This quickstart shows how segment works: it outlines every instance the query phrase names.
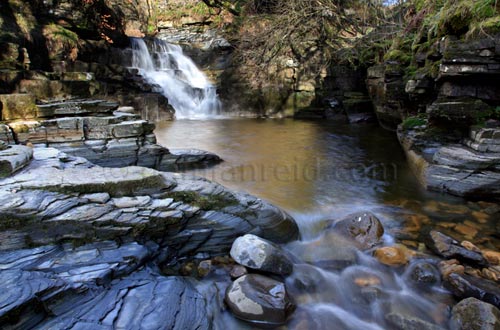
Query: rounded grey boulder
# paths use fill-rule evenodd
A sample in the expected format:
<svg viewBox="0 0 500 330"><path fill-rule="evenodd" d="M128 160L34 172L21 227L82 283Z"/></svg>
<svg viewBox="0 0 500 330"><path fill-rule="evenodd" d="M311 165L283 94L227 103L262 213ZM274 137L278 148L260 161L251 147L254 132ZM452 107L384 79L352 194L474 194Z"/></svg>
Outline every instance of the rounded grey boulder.
<svg viewBox="0 0 500 330"><path fill-rule="evenodd" d="M280 247L271 242L251 234L247 234L236 239L233 243L230 252L231 257L239 264L250 268L262 271L285 276L291 274L293 270L293 264Z"/></svg>
<svg viewBox="0 0 500 330"><path fill-rule="evenodd" d="M342 219L328 226L327 229L332 229L344 236L353 240L360 249L365 250L373 247L381 242L384 231L383 225L375 215L369 212L360 212L349 215Z"/></svg>
<svg viewBox="0 0 500 330"><path fill-rule="evenodd" d="M293 311L294 307L286 291L285 284L262 275L254 274L249 274L236 279L228 288L225 295L225 300L231 310L236 317L249 322L261 325L274 326L285 323L289 314Z"/></svg>
<svg viewBox="0 0 500 330"><path fill-rule="evenodd" d="M452 312L450 328L453 330L495 330L500 329L500 310L492 305L474 298L468 298L463 300L452 308Z"/></svg>

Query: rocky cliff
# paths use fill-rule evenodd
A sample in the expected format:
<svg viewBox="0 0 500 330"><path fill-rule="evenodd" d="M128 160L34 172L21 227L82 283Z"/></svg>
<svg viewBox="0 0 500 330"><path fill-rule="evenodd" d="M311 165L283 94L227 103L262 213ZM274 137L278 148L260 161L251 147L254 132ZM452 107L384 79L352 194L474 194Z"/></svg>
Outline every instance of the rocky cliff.
<svg viewBox="0 0 500 330"><path fill-rule="evenodd" d="M423 1L417 3L405 31L395 38L392 46L386 54L384 63L368 69L367 85L380 124L389 129L398 130L398 136L407 154L411 166L420 181L426 188L472 198L498 198L500 156L499 152L500 106L499 92L500 72L500 36L497 25L491 24L500 17L500 11L496 4L485 1L474 2L462 1L445 1L442 5Z"/></svg>

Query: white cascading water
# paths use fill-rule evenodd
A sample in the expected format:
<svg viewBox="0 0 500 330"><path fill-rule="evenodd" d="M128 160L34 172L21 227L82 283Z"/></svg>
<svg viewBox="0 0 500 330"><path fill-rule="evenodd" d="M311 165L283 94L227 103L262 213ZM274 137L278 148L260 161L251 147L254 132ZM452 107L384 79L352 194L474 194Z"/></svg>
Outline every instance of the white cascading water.
<svg viewBox="0 0 500 330"><path fill-rule="evenodd" d="M169 102L175 110L177 119L200 119L214 117L218 115L220 111L220 102L216 93L216 89L190 58L183 54L182 48L178 45L170 44L160 40L154 40L150 50L143 39L136 38L132 38L131 42L132 46L132 66L139 69L139 74L143 76L150 84L159 86L162 94L168 98Z"/></svg>

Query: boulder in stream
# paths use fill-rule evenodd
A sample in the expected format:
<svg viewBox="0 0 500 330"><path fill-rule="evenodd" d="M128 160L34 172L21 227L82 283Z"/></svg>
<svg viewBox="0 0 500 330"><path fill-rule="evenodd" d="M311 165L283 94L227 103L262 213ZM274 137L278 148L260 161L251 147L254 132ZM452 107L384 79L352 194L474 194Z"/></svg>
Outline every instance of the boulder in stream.
<svg viewBox="0 0 500 330"><path fill-rule="evenodd" d="M468 298L463 300L453 307L450 325L451 330L496 330L500 329L500 310L494 306L474 298Z"/></svg>
<svg viewBox="0 0 500 330"><path fill-rule="evenodd" d="M373 247L381 242L384 231L383 225L375 215L369 212L360 212L349 215L344 218L333 223L326 228L328 229L332 229L344 236L353 240L360 249L365 250Z"/></svg>
<svg viewBox="0 0 500 330"><path fill-rule="evenodd" d="M289 314L294 310L294 305L291 301L287 293L284 283L275 280L258 274L249 274L236 279L228 288L225 295L225 300L233 314L240 319L253 323L265 326L276 326L285 323Z"/></svg>
<svg viewBox="0 0 500 330"><path fill-rule="evenodd" d="M440 273L436 266L429 262L425 261L417 261L417 262L410 264L405 274L410 283L416 287L420 289L427 289L439 283L441 278Z"/></svg>
<svg viewBox="0 0 500 330"><path fill-rule="evenodd" d="M284 276L289 275L293 270L293 264L280 247L271 242L251 234L247 234L236 239L233 243L230 253L231 257L238 263L249 268Z"/></svg>

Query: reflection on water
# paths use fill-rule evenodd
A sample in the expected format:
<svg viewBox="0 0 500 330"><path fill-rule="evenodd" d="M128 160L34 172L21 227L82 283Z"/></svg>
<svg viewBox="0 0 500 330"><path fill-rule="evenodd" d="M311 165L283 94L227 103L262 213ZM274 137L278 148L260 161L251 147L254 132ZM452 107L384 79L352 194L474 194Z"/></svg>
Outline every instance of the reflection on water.
<svg viewBox="0 0 500 330"><path fill-rule="evenodd" d="M423 200L434 199L435 195L422 190L409 170L402 151L394 134L386 131L375 125L347 125L316 121L241 119L194 121L189 120L158 123L156 133L159 144L173 148L196 148L214 152L223 158L225 162L208 169L187 171L215 181L235 190L243 190L267 200L287 210L296 217L306 235L315 219L327 217L334 218L360 210L375 210L388 201L399 199ZM460 199L438 196L441 200L446 198L454 203L462 203Z"/></svg>
<svg viewBox="0 0 500 330"><path fill-rule="evenodd" d="M379 263L371 255L359 251L356 263L341 269L329 269L318 263L322 257L319 247L331 248L329 256L339 251L322 231L326 219L337 219L347 214L362 210L374 212L386 228L385 244L401 243L416 250L421 248L420 232L426 227L435 227L460 239L468 239L482 248L498 249L497 226L498 205L490 203L471 203L458 198L424 191L419 186L407 165L402 151L394 134L372 125L347 125L314 121L230 119L226 120L162 122L157 125L156 133L159 144L173 148L196 148L214 152L223 158L224 162L209 169L187 171L215 181L235 190L243 190L268 200L290 212L298 222L303 240L285 246L297 261L293 275L287 279L287 287L299 305L286 329L331 329L333 324L339 329L387 329L387 317L406 315L446 327L451 297L438 284L425 292L410 286L403 269L392 269ZM214 318L215 328L255 329L234 319L225 312ZM303 252L312 251L309 256Z"/></svg>
<svg viewBox="0 0 500 330"><path fill-rule="evenodd" d="M392 196L404 195L414 197L422 194L408 171L403 154L393 134L374 126L363 125L359 126L339 125L326 122L316 122L285 120L246 120L180 121L159 123L156 132L159 143L167 147L180 148L197 148L214 152L223 158L225 162L206 170L191 171L235 189L244 190L264 198L286 209L304 212L304 210L329 210L334 205L336 210L355 207L359 205L365 208L375 205Z"/></svg>

